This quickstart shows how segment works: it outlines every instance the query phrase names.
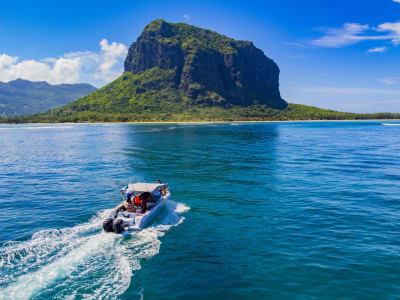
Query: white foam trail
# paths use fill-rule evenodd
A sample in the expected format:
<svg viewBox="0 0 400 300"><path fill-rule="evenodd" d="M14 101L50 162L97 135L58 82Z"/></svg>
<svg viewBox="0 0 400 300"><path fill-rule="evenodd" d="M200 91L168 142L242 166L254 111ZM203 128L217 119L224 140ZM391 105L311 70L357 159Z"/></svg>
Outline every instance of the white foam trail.
<svg viewBox="0 0 400 300"><path fill-rule="evenodd" d="M34 234L31 239L21 242L9 242L0 247L0 265L3 270L12 270L11 277L1 273L0 280L0 286L10 281L9 277L15 278L25 273L32 272L45 263L49 263L58 258L63 256L84 242L87 238L87 234L99 229L102 221L110 211L103 211L93 218L87 223L70 228L66 228L59 230L44 230Z"/></svg>
<svg viewBox="0 0 400 300"><path fill-rule="evenodd" d="M134 234L128 238L113 234L101 233L101 221L108 215L109 210L100 213L87 223L70 228L59 230L47 230L34 234L31 239L21 242L10 242L0 247L0 299L27 299L32 298L73 299L77 298L94 299L115 299L129 287L133 272L140 269L140 261L144 258L150 258L159 252L161 244L160 238L172 227L181 224L184 218L177 213L191 209L184 204L167 201L166 212L154 225Z"/></svg>
<svg viewBox="0 0 400 300"><path fill-rule="evenodd" d="M91 256L99 247L104 245L110 237L114 238L116 236L106 235L102 233L100 239L98 236L94 236L79 247L75 249L65 256L41 268L37 271L31 274L27 274L20 277L17 282L12 284L2 291L1 299L28 299L37 291L46 286L62 275L72 272L76 267L78 265L89 256Z"/></svg>
<svg viewBox="0 0 400 300"><path fill-rule="evenodd" d="M381 125L388 126L400 126L400 123L381 123Z"/></svg>

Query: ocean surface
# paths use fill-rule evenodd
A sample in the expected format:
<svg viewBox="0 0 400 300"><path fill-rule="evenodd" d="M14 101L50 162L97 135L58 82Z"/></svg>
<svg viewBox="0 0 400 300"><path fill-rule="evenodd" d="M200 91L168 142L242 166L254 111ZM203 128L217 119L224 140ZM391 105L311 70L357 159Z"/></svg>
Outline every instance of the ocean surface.
<svg viewBox="0 0 400 300"><path fill-rule="evenodd" d="M400 299L400 126L399 122L315 122L227 124L114 124L0 125L0 299L310 299ZM129 237L103 233L101 224L107 213L121 201L119 189L132 181L154 182L158 179L168 182L172 195L166 208L150 227Z"/></svg>

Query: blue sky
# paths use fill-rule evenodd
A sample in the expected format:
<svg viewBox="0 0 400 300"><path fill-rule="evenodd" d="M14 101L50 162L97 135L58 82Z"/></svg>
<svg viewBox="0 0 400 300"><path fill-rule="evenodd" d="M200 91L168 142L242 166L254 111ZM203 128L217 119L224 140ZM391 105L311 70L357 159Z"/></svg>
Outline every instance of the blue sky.
<svg viewBox="0 0 400 300"><path fill-rule="evenodd" d="M70 0L63 3L56 1L23 1L2 3L0 14L0 81L8 81L20 77L31 80L45 80L51 83L89 82L99 87L116 78L122 71L123 62L128 47L138 36L146 24L154 19L161 18L171 22L184 22L216 31L237 39L250 40L268 56L276 61L281 71L280 79L281 93L286 101L345 111L362 112L400 111L400 0L329 0L231 1L80 1Z"/></svg>

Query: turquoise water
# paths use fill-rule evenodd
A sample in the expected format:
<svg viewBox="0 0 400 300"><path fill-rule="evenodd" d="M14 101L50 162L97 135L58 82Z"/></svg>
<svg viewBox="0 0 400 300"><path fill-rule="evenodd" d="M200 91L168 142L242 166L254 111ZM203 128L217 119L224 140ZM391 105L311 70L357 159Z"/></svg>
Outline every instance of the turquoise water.
<svg viewBox="0 0 400 300"><path fill-rule="evenodd" d="M0 125L0 299L259 299L382 298L391 299L400 298L400 126L385 126L380 122L300 122L232 125L228 124L150 125L118 124ZM154 181L159 178L169 183L172 196L166 208L150 227L127 238L101 232L101 222L109 210L120 202L119 189L130 181Z"/></svg>

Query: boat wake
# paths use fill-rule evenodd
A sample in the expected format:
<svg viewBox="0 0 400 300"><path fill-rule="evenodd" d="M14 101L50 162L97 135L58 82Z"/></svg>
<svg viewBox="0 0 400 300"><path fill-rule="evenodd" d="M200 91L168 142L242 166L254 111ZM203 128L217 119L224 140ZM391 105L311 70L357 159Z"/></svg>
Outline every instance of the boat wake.
<svg viewBox="0 0 400 300"><path fill-rule="evenodd" d="M59 299L73 299L77 298L94 299L114 299L125 292L130 284L133 273L141 268L140 263L142 259L152 257L158 253L161 245L160 239L169 229L182 223L185 218L179 214L191 209L183 204L168 201L164 212L151 226L126 238L119 235L101 232L102 222L111 210L106 210L99 213L88 222L74 227L57 230L43 230L33 235L29 240L17 242L7 242L0 246L0 299L40 299L44 298Z"/></svg>
<svg viewBox="0 0 400 300"><path fill-rule="evenodd" d="M388 126L400 126L400 123L381 123L381 125Z"/></svg>

